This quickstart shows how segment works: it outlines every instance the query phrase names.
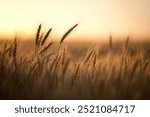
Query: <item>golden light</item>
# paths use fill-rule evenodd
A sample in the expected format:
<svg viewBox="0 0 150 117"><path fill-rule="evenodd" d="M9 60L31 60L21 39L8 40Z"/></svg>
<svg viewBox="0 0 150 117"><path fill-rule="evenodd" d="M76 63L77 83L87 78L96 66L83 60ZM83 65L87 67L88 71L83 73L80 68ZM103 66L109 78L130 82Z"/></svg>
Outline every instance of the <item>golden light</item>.
<svg viewBox="0 0 150 117"><path fill-rule="evenodd" d="M117 0L12 0L0 0L0 36L4 35L8 36L15 35L16 33L32 35L35 31L40 22L46 29L52 27L54 31L53 34L56 36L60 36L68 29L75 24L79 22L79 26L73 34L72 37L80 37L84 38L88 37L93 38L97 38L107 36L111 34L117 36L125 36L130 35L136 37L150 37L150 0L123 0L125 1Z"/></svg>

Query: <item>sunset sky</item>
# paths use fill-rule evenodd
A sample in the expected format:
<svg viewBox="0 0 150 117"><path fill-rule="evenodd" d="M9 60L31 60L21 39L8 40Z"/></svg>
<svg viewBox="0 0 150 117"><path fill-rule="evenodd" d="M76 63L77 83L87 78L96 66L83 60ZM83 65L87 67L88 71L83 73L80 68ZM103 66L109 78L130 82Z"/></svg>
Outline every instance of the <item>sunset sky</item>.
<svg viewBox="0 0 150 117"><path fill-rule="evenodd" d="M53 29L53 35L58 36L62 36L65 31L75 24L79 22L79 25L72 34L72 37L94 38L105 37L110 35L117 36L125 36L129 35L135 37L150 37L150 0L0 0L0 36L4 35L4 36L20 34L25 34L27 35L34 34L40 22L44 26L45 30L52 27Z"/></svg>

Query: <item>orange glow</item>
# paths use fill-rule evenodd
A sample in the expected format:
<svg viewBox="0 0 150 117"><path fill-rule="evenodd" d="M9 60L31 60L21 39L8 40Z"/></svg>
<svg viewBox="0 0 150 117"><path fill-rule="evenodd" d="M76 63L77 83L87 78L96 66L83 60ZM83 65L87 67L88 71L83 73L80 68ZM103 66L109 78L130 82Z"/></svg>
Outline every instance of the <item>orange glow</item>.
<svg viewBox="0 0 150 117"><path fill-rule="evenodd" d="M38 24L42 22L46 30L47 29L52 27L54 30L53 34L56 36L62 36L65 31L75 24L79 22L79 25L72 35L72 37L88 37L96 38L108 36L111 34L115 36L125 36L130 35L136 37L150 37L150 0L0 0L0 35L14 35L18 33L31 35L35 33Z"/></svg>

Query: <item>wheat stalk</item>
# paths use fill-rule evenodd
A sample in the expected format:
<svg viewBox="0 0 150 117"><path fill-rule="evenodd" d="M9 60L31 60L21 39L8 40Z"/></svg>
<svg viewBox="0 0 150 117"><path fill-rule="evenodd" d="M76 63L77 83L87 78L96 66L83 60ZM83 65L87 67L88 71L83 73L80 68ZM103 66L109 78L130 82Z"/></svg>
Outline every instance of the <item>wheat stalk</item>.
<svg viewBox="0 0 150 117"><path fill-rule="evenodd" d="M45 43L49 35L52 30L52 28L50 28L44 37L41 43L41 46Z"/></svg>
<svg viewBox="0 0 150 117"><path fill-rule="evenodd" d="M16 58L17 46L17 38L15 36L14 42L13 55L14 58Z"/></svg>
<svg viewBox="0 0 150 117"><path fill-rule="evenodd" d="M39 54L41 54L47 50L48 50L49 46L50 48L54 42L50 42L47 46L42 49Z"/></svg>
<svg viewBox="0 0 150 117"><path fill-rule="evenodd" d="M129 35L126 40L125 47L125 49L127 49L130 37L129 39Z"/></svg>
<svg viewBox="0 0 150 117"><path fill-rule="evenodd" d="M90 53L89 51L89 53L86 57L84 61L84 64L88 62L91 56L94 51L93 49Z"/></svg>
<svg viewBox="0 0 150 117"><path fill-rule="evenodd" d="M38 46L39 44L39 39L41 28L41 24L40 24L37 30L35 42L35 45Z"/></svg>
<svg viewBox="0 0 150 117"><path fill-rule="evenodd" d="M78 25L77 23L76 25L75 25L68 30L63 36L60 41L60 44L62 44L65 38L70 34L72 30L76 28Z"/></svg>
<svg viewBox="0 0 150 117"><path fill-rule="evenodd" d="M112 39L112 35L110 35L109 42L109 46L111 51L113 47Z"/></svg>

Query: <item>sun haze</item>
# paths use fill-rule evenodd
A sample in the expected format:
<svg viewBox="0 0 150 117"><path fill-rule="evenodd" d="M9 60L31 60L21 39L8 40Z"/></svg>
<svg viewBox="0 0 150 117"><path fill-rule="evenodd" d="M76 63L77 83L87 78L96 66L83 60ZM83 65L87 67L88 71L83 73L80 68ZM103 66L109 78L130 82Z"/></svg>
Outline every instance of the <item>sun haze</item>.
<svg viewBox="0 0 150 117"><path fill-rule="evenodd" d="M36 29L40 22L47 29L52 27L54 31L53 34L56 36L62 36L65 31L75 24L79 22L79 25L72 35L72 37L78 37L96 39L100 39L100 37L106 37L110 35L119 36L127 36L129 35L138 38L146 38L150 37L150 0L0 0L0 36L6 36L10 35L11 36L19 33L26 35L32 35L36 30Z"/></svg>

